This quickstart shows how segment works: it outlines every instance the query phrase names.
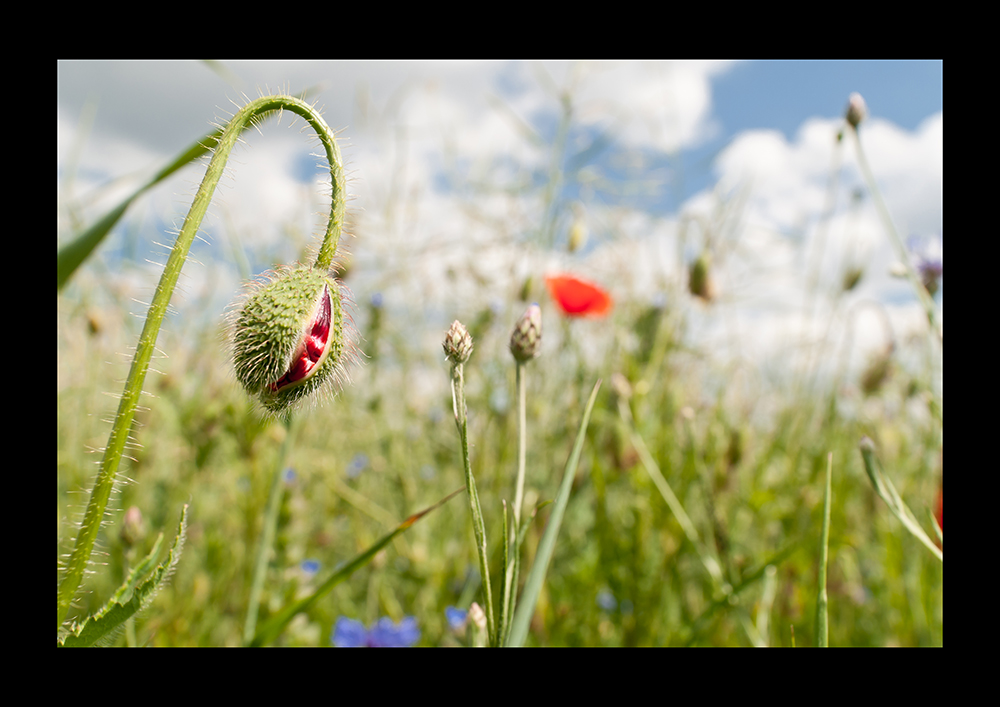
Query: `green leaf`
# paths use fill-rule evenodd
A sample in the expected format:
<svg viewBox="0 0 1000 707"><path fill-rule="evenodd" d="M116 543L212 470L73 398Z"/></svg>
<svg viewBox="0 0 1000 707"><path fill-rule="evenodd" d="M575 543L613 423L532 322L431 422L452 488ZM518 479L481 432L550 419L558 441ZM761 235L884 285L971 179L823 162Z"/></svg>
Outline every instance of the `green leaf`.
<svg viewBox="0 0 1000 707"><path fill-rule="evenodd" d="M159 535L151 551L130 573L123 584L101 610L79 622L75 622L58 640L58 645L65 647L88 647L111 638L124 622L131 618L148 605L164 582L169 577L180 558L186 535L186 519L188 506L185 504L182 510L176 537L165 562L153 568L163 540L163 533Z"/></svg>
<svg viewBox="0 0 1000 707"><path fill-rule="evenodd" d="M309 596L301 600L288 605L267 621L257 632L249 646L256 647L267 645L277 638L294 617L310 608L337 585L366 564L384 547L424 516L435 510L466 489L462 487L432 506L407 518L396 529L384 536L369 548L338 569Z"/></svg>
<svg viewBox="0 0 1000 707"><path fill-rule="evenodd" d="M204 155L216 144L223 131L219 129L204 136L181 153L169 164L161 170L148 182L142 186L99 220L59 249L57 257L57 289L61 290L78 267L86 260L118 222L132 203L144 193L164 180L180 169Z"/></svg>
<svg viewBox="0 0 1000 707"><path fill-rule="evenodd" d="M522 647L527 636L528 626L534 611L554 548L556 540L569 497L590 418L601 383L600 378L595 385L586 406L571 455L567 463L562 482L548 523L541 539L533 566L527 578L522 598L517 606L507 646Z"/></svg>
<svg viewBox="0 0 1000 707"><path fill-rule="evenodd" d="M898 493L891 480L885 473L879 460L875 455L875 446L869 437L863 437L859 445L866 472L878 496L886 503L890 510L900 521L906 529L943 563L943 551L937 547L920 526L914 515Z"/></svg>

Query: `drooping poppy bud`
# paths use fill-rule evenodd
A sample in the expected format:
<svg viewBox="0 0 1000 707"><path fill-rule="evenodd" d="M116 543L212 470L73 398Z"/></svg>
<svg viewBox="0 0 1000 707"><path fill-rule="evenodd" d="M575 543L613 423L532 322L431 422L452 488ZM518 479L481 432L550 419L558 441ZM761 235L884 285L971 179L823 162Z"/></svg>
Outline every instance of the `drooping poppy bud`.
<svg viewBox="0 0 1000 707"><path fill-rule="evenodd" d="M612 299L610 295L596 284L588 282L571 275L546 276L546 284L554 301L566 315L579 317L588 316L600 317L606 315L612 307Z"/></svg>
<svg viewBox="0 0 1000 707"><path fill-rule="evenodd" d="M280 269L249 287L241 307L232 321L231 340L234 368L237 378L251 396L256 398L271 413L279 413L329 384L338 385L346 376L345 361L350 343L347 336L350 319L344 317L342 286L326 272L305 266Z"/></svg>
<svg viewBox="0 0 1000 707"><path fill-rule="evenodd" d="M512 354L518 362L525 363L540 354L541 340L541 311L539 305L532 303L518 321L512 333L509 346Z"/></svg>

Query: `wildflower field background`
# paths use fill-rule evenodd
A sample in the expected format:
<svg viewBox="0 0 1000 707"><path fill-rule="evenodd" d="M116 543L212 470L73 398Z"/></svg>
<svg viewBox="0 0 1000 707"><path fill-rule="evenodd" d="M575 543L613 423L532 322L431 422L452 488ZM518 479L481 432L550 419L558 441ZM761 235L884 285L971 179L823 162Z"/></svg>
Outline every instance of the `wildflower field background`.
<svg viewBox="0 0 1000 707"><path fill-rule="evenodd" d="M515 323L533 301L541 307L542 353L525 365L527 400L526 514L541 505L527 532L522 562L532 566L588 397L598 379L601 384L555 549L530 626L527 646L813 646L826 474L833 459L827 591L830 646L943 645L943 565L888 511L865 472L858 442L873 439L883 469L930 538L942 513L942 412L940 192L935 232L903 230L935 310L931 324L906 279L891 278L894 251L858 167L852 135L842 116L849 96L832 96L829 118L811 124L824 167L785 232L761 222L754 180L718 181L666 213L639 215L636 204L677 184L636 158L613 109L595 132L592 114L607 107L592 97L583 71L547 88L553 121L515 129L505 160L482 163L462 151L469 136L437 131L450 199L415 178L393 103L365 104L362 94L345 98L369 107L340 137L367 130L381 146L384 164L348 163L348 193L366 180L364 209L352 203L339 275L352 292L360 362L340 394L300 413L281 480L280 512L260 601L261 623L417 512L434 505L465 484L442 341L453 319L466 324L475 346L465 369L471 463L483 509L496 588L500 583L503 505L512 503L518 462L515 363L508 346ZM169 536L189 503L186 544L171 580L115 640L115 645L242 645L265 513L287 428L261 414L234 379L223 332L223 312L242 281L278 264L309 260L326 202L321 186L302 186L294 213L241 215L278 157L251 133L212 209L214 219L186 267L158 345L112 507L72 615L91 613L105 602L162 531ZM57 304L57 541L62 556L72 542L152 291L173 236L153 204L169 200L179 223L205 165L201 162L134 205L119 226L59 293ZM469 645L463 611L483 601L468 504L458 496L422 518L290 624L276 645ZM87 177L65 166L59 189L59 245L101 216L121 183L80 190ZM895 217L927 196L919 179L910 194L887 174L886 204ZM895 139L873 114L857 128L878 177L879 140ZM310 142L287 117L262 124L309 154ZM178 150L205 134L230 106L206 104L203 127L178 142ZM589 281L599 294L574 291L569 307L554 276ZM667 481L688 521L674 512L656 475ZM71 152L85 149L86 134L78 131Z"/></svg>

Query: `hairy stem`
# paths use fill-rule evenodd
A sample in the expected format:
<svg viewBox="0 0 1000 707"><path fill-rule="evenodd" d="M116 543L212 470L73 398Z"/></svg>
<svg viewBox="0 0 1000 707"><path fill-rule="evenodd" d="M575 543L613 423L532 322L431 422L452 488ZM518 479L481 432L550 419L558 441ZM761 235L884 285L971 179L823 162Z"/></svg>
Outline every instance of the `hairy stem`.
<svg viewBox="0 0 1000 707"><path fill-rule="evenodd" d="M332 201L329 223L315 264L316 268L330 268L342 232L345 209L345 188L341 156L332 132L318 112L302 100L288 96L269 96L251 102L236 114L219 137L214 154L162 274L144 324L100 467L78 535L57 593L57 628L62 625L81 582L102 522L117 474L124 448L128 440L144 381L166 311L181 270L233 148L242 132L272 112L288 110L302 117L313 127L323 144L330 167L332 187Z"/></svg>
<svg viewBox="0 0 1000 707"><path fill-rule="evenodd" d="M461 441L463 462L477 549L484 592L484 600L490 646L497 646L497 632L492 597L489 569L487 559L488 555L484 523L477 489L472 472L469 456L466 405L464 391L464 366L460 363L453 366L452 377L453 410Z"/></svg>

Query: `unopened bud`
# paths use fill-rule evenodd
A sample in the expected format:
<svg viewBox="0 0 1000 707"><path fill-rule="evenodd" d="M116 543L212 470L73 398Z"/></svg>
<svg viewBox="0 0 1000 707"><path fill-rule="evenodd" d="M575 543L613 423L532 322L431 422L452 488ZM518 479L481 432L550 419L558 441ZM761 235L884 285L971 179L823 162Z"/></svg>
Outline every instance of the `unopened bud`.
<svg viewBox="0 0 1000 707"><path fill-rule="evenodd" d="M472 631L472 644L476 647L485 647L487 640L487 628L485 612L475 601L470 606L467 619Z"/></svg>
<svg viewBox="0 0 1000 707"><path fill-rule="evenodd" d="M847 121L852 127L856 129L860 123L867 117L868 111L865 101L859 93L855 92L850 95L845 117Z"/></svg>
<svg viewBox="0 0 1000 707"><path fill-rule="evenodd" d="M139 542L145 536L145 527L141 511L137 506L130 506L125 513L121 531L121 538L124 544L131 546Z"/></svg>
<svg viewBox="0 0 1000 707"><path fill-rule="evenodd" d="M446 355L453 364L464 364L469 358L473 350L473 343L472 338L465 326L457 320L455 320L448 331L443 343L443 348Z"/></svg>
<svg viewBox="0 0 1000 707"><path fill-rule="evenodd" d="M509 346L514 358L521 363L525 363L540 354L542 332L541 327L541 311L539 306L533 302L527 309L518 321L512 333Z"/></svg>
<svg viewBox="0 0 1000 707"><path fill-rule="evenodd" d="M588 234L586 225L582 218L578 218L572 225L569 232L567 247L569 252L572 253L581 249L586 245L588 238Z"/></svg>
<svg viewBox="0 0 1000 707"><path fill-rule="evenodd" d="M339 383L345 376L344 362L347 345L346 331L350 324L343 314L341 286L325 271L303 266L280 269L250 287L240 310L233 320L231 336L234 369L238 379L250 395L257 398L269 412L279 413L330 383Z"/></svg>
<svg viewBox="0 0 1000 707"><path fill-rule="evenodd" d="M700 255L692 264L689 271L689 291L694 295L710 303L714 299L716 294L714 281L710 271L710 255L706 252Z"/></svg>

